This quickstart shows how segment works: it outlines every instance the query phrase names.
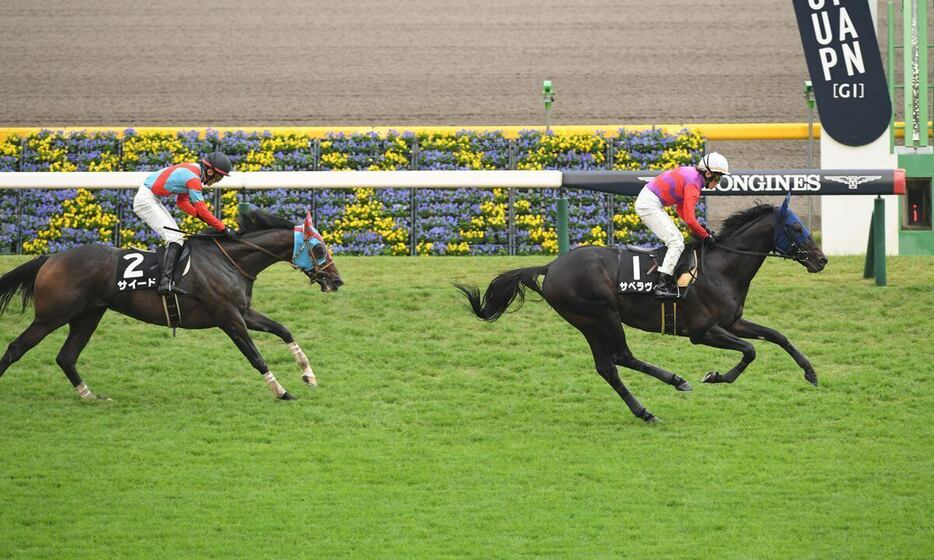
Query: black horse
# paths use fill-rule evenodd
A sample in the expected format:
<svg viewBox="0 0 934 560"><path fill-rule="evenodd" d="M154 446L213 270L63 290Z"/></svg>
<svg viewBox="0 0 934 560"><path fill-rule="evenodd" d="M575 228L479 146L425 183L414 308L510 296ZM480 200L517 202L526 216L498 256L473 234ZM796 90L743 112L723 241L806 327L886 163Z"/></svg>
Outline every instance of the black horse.
<svg viewBox="0 0 934 560"><path fill-rule="evenodd" d="M708 383L732 383L755 358L755 348L745 338L763 339L779 345L803 368L806 380L817 386L817 377L809 361L779 332L743 319L744 302L752 279L770 253L793 259L813 273L821 271L828 262L806 228L788 207L788 197L780 208L761 204L735 214L727 219L716 244L702 244L699 276L684 298L678 301L678 322L675 334L690 337L692 343L739 351L743 354L741 361L727 373L708 372L702 380ZM600 247L580 247L545 265L508 271L492 280L482 299L477 287L456 285L468 298L472 310L481 320L497 320L517 297L521 307L525 287L537 292L566 320L583 333L592 351L597 372L613 387L635 416L649 422L658 421L632 394L619 379L617 365L643 372L683 391L691 391L691 385L679 376L635 358L627 345L621 322L646 331L659 332L663 318L659 301L647 294L618 294L616 281L620 260L620 250ZM698 244L688 244L683 261ZM536 278L543 275L544 279L540 286Z"/></svg>
<svg viewBox="0 0 934 560"><path fill-rule="evenodd" d="M307 358L287 328L251 308L252 288L257 274L277 261L291 262L326 292L335 291L344 283L319 233L314 228L309 214L304 224L296 227L288 221L256 209L241 207L239 237L237 241L203 235L194 236L187 244L191 253L190 269L177 284L186 294L177 296L182 328L195 329L217 327L223 330L258 371L278 398L288 400L294 399L276 380L251 339L247 329L272 333L288 344L303 373L303 382L314 387L316 380ZM117 286L117 268L121 257L128 251L97 244L80 246L55 255L39 257L20 266L0 277L0 313L4 312L17 290L22 294L23 308L33 299L36 317L26 330L10 344L0 361L0 375L51 332L68 323L70 333L57 357L57 362L82 398L96 398L76 371L76 361L107 310L111 309L145 322L166 325L168 310L163 300L154 289L123 291Z"/></svg>

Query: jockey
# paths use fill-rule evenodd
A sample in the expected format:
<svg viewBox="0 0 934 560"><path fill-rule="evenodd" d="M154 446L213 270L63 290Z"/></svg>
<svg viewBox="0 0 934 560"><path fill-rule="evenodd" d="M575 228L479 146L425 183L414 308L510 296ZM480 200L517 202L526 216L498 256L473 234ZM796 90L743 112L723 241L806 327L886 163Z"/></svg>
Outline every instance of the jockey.
<svg viewBox="0 0 934 560"><path fill-rule="evenodd" d="M636 212L648 228L663 241L668 248L663 263L659 268L659 279L653 291L655 297L665 299L678 298L678 291L673 278L674 269L684 248L684 241L681 233L663 208L667 206L675 206L676 212L696 237L702 240L715 241L711 231L700 225L695 216L695 208L703 188L715 189L723 175L729 175L728 161L723 155L715 152L705 155L695 167L686 166L673 169L658 175L643 188L636 200L635 207Z"/></svg>
<svg viewBox="0 0 934 560"><path fill-rule="evenodd" d="M200 165L195 163L185 163L174 165L153 173L146 178L134 198L133 208L135 213L161 236L167 244L161 278L157 288L158 293L163 295L170 292L185 293L171 285L176 262L181 250L184 237L178 230L177 224L171 215L157 197L176 195L176 204L185 213L197 217L216 230L225 233L229 239L236 239L236 230L226 226L208 210L204 202L202 187L215 184L230 173L232 165L228 157L220 152L214 152L203 158Z"/></svg>

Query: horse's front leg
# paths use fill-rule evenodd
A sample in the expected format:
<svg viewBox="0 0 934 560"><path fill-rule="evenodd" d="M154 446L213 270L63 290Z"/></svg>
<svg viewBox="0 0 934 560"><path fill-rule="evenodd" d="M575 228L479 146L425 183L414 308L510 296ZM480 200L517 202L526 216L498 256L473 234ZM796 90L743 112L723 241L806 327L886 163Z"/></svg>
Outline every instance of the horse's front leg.
<svg viewBox="0 0 934 560"><path fill-rule="evenodd" d="M302 370L302 378L303 382L312 387L316 387L317 383L316 378L309 361L306 355L295 341L291 333L286 327L279 323L252 309L249 309L242 315L248 329L263 332L274 334L286 343L291 351L296 362Z"/></svg>
<svg viewBox="0 0 934 560"><path fill-rule="evenodd" d="M810 362L802 353L798 351L784 335L773 329L753 323L743 319L739 319L730 326L728 330L739 337L761 339L777 344L787 352L804 371L804 376L806 380L814 386L818 385L816 374Z"/></svg>
<svg viewBox="0 0 934 560"><path fill-rule="evenodd" d="M756 357L755 348L749 343L741 339L719 326L714 326L704 332L691 335L692 344L701 344L713 347L739 351L743 353L743 357L738 364L725 374L721 374L716 371L709 371L702 380L705 383L719 383L723 382L730 383L734 382L746 368Z"/></svg>
<svg viewBox="0 0 934 560"><path fill-rule="evenodd" d="M274 395L281 400L296 400L281 385L269 370L267 364L260 354L248 333L246 324L240 313L234 310L226 315L220 322L218 326L226 333L258 372L260 373Z"/></svg>

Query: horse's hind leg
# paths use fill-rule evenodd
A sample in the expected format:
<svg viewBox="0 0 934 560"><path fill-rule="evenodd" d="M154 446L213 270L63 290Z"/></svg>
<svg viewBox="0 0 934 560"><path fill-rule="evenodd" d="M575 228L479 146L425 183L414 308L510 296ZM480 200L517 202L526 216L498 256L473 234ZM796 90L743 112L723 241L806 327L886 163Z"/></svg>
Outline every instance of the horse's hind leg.
<svg viewBox="0 0 934 560"><path fill-rule="evenodd" d="M743 356L740 362L724 375L714 371L708 372L703 379L703 383L733 383L746 368L756 357L756 352L753 345L741 339L719 326L713 326L704 333L691 336L692 343L733 350L742 352Z"/></svg>
<svg viewBox="0 0 934 560"><path fill-rule="evenodd" d="M673 386L680 391L691 391L692 387L686 380L673 373L635 358L629 349L625 339L625 334L621 324L616 323L614 328L607 326L607 329L615 340L613 347L615 351L614 356L614 362L618 365L647 374L669 385Z"/></svg>
<svg viewBox="0 0 934 560"><path fill-rule="evenodd" d="M642 405L623 383L619 377L614 357L615 350L613 336L604 329L595 326L580 328L591 347L597 371L624 401L634 415L650 423L656 423L660 421Z"/></svg>
<svg viewBox="0 0 934 560"><path fill-rule="evenodd" d="M40 342L50 333L64 324L64 322L54 322L42 321L35 319L26 330L22 333L12 342L9 345L6 352L0 360L0 376L2 376L9 367L11 365L20 359L23 355Z"/></svg>
<svg viewBox="0 0 934 560"><path fill-rule="evenodd" d="M83 381L76 369L76 364L78 357L92 336L107 308L98 309L91 309L69 321L69 334L58 355L56 360L76 390L83 399L93 399L97 398Z"/></svg>
<svg viewBox="0 0 934 560"><path fill-rule="evenodd" d="M296 362L303 371L302 376L303 382L312 387L317 386L316 377L311 367L310 362L305 354L296 342L290 331L283 325L267 317L261 313L252 309L249 309L242 315L248 329L263 332L267 332L275 335L288 345Z"/></svg>

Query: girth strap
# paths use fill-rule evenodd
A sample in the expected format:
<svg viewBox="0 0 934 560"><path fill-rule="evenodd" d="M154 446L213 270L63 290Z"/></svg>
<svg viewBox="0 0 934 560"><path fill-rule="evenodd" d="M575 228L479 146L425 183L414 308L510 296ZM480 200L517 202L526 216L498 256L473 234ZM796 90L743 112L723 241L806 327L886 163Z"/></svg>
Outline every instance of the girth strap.
<svg viewBox="0 0 934 560"><path fill-rule="evenodd" d="M170 293L162 296L163 306L166 318L167 326L172 328L174 337L176 328L180 326L182 321L179 302L175 293Z"/></svg>

